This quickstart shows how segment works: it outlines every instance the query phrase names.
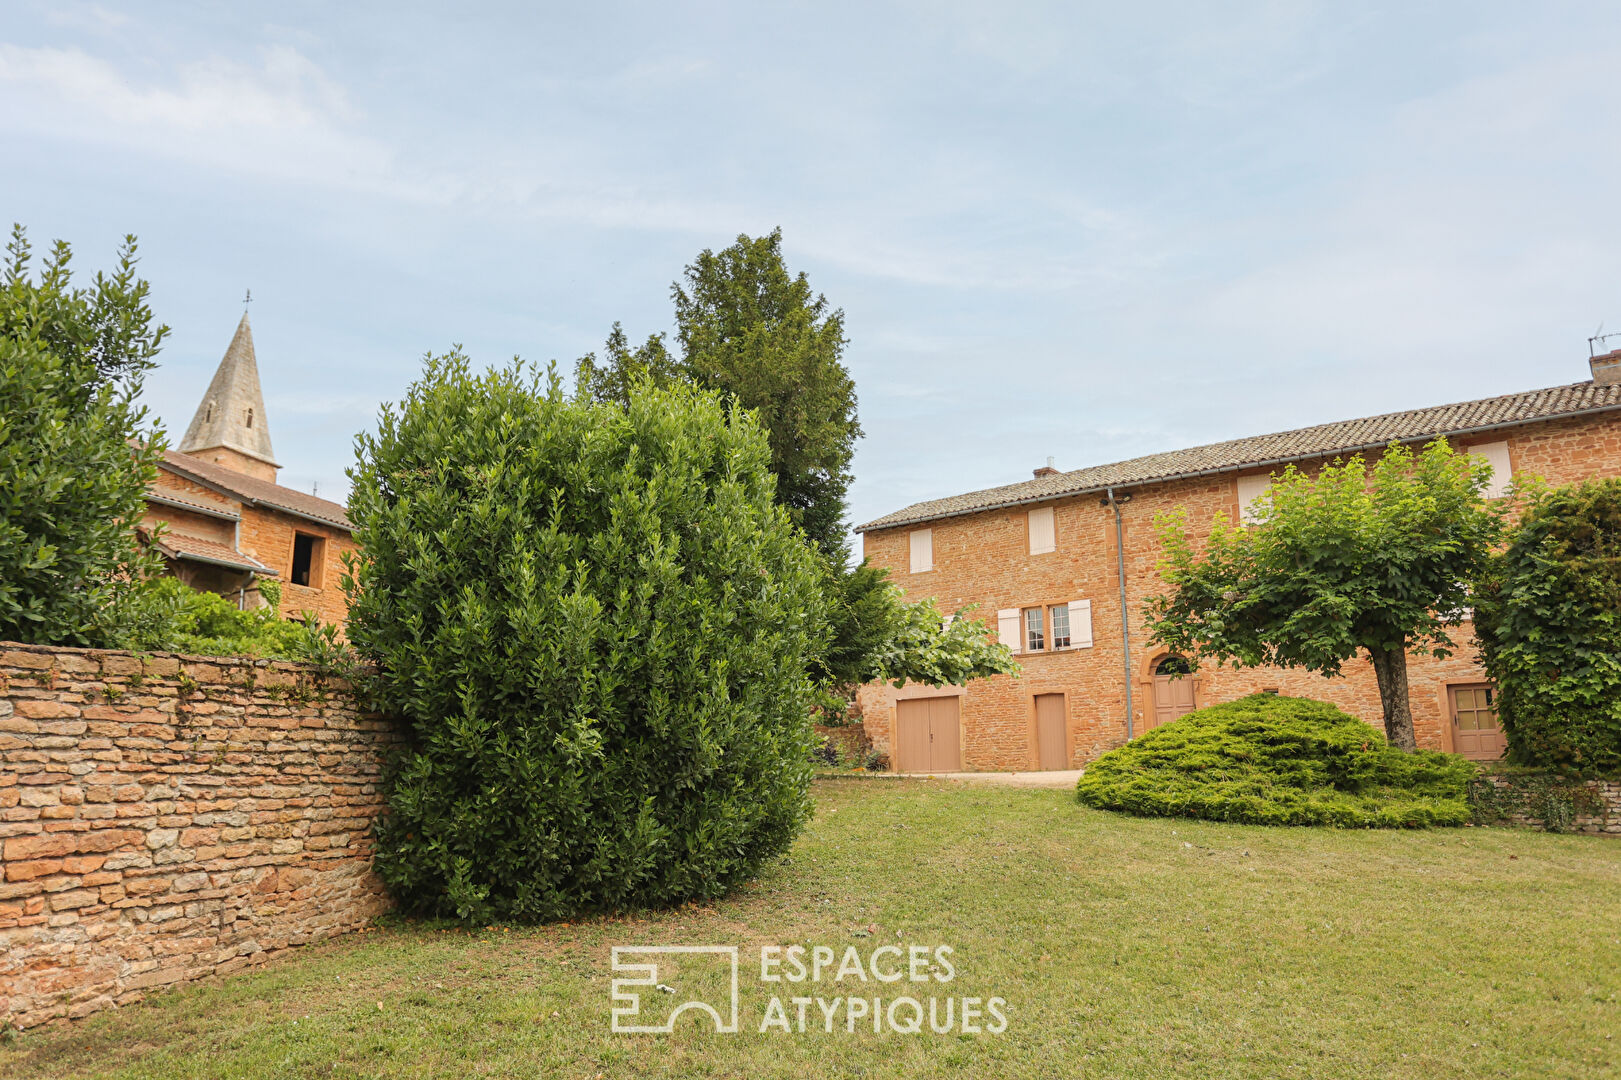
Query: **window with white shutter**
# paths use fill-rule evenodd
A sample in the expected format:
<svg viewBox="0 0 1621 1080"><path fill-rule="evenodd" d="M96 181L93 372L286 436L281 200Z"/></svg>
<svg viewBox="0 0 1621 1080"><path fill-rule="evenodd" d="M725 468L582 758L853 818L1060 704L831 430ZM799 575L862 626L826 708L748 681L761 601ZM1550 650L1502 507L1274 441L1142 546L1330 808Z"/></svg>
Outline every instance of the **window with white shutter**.
<svg viewBox="0 0 1621 1080"><path fill-rule="evenodd" d="M1022 652L1022 613L1019 608L1003 609L998 611L998 641L1015 652Z"/></svg>
<svg viewBox="0 0 1621 1080"><path fill-rule="evenodd" d="M1071 647L1071 639L1069 627L1069 610L1067 605L1055 605L1050 608L1049 613L1051 648L1055 650L1067 649Z"/></svg>
<svg viewBox="0 0 1621 1080"><path fill-rule="evenodd" d="M909 535L910 557L910 570L912 574L933 571L932 529L912 530Z"/></svg>
<svg viewBox="0 0 1621 1080"><path fill-rule="evenodd" d="M1267 493L1271 485L1271 474L1258 474L1260 475L1240 476L1236 478L1240 521L1247 524L1257 520L1255 501Z"/></svg>
<svg viewBox="0 0 1621 1080"><path fill-rule="evenodd" d="M1068 602L1070 648L1089 648L1093 646L1093 636L1091 610L1091 600L1085 599Z"/></svg>
<svg viewBox="0 0 1621 1080"><path fill-rule="evenodd" d="M1055 523L1055 515L1053 507L1032 509L1028 513L1028 525L1029 551L1031 555L1054 552L1056 546Z"/></svg>
<svg viewBox="0 0 1621 1080"><path fill-rule="evenodd" d="M1498 498L1505 495L1512 480L1512 472L1508 444L1505 440L1491 443L1474 445L1467 448L1470 454L1484 459L1492 466L1492 475L1485 493L1486 498Z"/></svg>

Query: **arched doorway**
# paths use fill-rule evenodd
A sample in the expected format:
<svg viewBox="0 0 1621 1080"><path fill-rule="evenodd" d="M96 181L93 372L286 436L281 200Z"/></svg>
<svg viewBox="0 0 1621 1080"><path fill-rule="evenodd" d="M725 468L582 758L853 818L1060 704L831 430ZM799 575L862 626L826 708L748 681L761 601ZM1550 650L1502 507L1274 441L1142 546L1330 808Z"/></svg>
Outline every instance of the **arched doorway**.
<svg viewBox="0 0 1621 1080"><path fill-rule="evenodd" d="M1181 655L1171 654L1158 660L1152 669L1153 711L1144 728L1149 729L1172 721L1196 708L1194 675L1197 669L1193 663Z"/></svg>

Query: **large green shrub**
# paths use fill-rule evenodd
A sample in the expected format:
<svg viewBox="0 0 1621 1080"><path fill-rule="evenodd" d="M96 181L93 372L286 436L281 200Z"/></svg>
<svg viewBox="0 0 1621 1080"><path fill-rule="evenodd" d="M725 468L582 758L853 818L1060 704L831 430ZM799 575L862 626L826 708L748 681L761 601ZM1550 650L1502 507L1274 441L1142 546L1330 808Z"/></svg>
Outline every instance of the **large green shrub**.
<svg viewBox="0 0 1621 1080"><path fill-rule="evenodd" d="M163 451L161 436L148 427L146 410L136 403L143 380L167 330L152 324L145 283L135 276L135 241L127 237L113 275L98 274L87 286L73 284L70 247L59 241L34 276L25 233L16 227L0 275L0 640L82 646L128 645L147 581L162 565L157 553L139 546L132 525L144 510L144 493Z"/></svg>
<svg viewBox="0 0 1621 1080"><path fill-rule="evenodd" d="M1474 768L1461 758L1432 751L1403 752L1388 746L1381 731L1329 704L1315 700L1262 694L1202 709L1153 730L1091 763L1078 782L1078 798L1088 805L1149 816L1175 816L1268 825L1327 825L1341 827L1416 827L1464 824L1470 817L1465 794Z"/></svg>
<svg viewBox="0 0 1621 1080"><path fill-rule="evenodd" d="M1475 625L1485 666L1498 685L1498 708L1512 760L1523 764L1586 772L1621 772L1621 479L1604 479L1536 493L1504 553L1497 558L1476 600Z"/></svg>
<svg viewBox="0 0 1621 1080"><path fill-rule="evenodd" d="M351 564L349 637L379 667L379 704L409 722L411 740L389 782L390 815L378 827L376 868L407 908L471 919L552 919L584 910L659 904L721 894L786 848L807 816L811 744L807 658L821 647L826 625L812 551L774 499L768 445L756 423L694 388L642 389L623 406L567 399L556 382L522 366L475 376L460 353L432 361L399 410L384 409L377 433L360 438L349 512L366 558Z"/></svg>

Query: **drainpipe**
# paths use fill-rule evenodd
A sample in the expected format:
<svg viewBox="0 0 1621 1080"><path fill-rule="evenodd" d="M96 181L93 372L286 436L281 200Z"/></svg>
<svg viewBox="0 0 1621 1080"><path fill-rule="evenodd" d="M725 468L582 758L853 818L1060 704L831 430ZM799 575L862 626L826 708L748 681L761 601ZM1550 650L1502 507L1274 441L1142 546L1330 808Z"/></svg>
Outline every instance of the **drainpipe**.
<svg viewBox="0 0 1621 1080"><path fill-rule="evenodd" d="M1113 508L1116 528L1117 550L1117 563L1120 599L1123 660L1126 700L1126 730L1128 742L1134 737L1132 678L1129 629L1129 613L1123 543L1123 526L1120 506L1112 486L1106 489L1106 504Z"/></svg>

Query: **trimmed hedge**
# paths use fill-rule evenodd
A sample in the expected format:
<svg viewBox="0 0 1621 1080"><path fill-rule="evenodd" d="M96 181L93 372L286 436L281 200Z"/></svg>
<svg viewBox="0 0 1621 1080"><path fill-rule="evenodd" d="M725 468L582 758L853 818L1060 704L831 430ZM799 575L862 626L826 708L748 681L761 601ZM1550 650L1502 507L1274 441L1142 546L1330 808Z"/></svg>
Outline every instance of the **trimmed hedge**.
<svg viewBox="0 0 1621 1080"><path fill-rule="evenodd" d="M460 354L431 361L399 410L385 409L376 434L361 436L349 511L364 558L352 566L349 635L359 653L377 663L379 705L409 722L410 743L388 779L389 814L377 824L376 870L407 909L471 920L550 920L586 911L658 905L722 895L788 846L808 816L812 737L807 659L822 647L826 626L813 551L775 500L766 437L751 417L693 389L639 390L624 408L567 399L556 382L523 365L476 375Z"/></svg>
<svg viewBox="0 0 1621 1080"><path fill-rule="evenodd" d="M1347 828L1407 828L1460 825L1470 820L1466 786L1475 769L1463 758L1432 751L1404 752L1387 746L1383 732L1325 702L1259 693L1234 702L1203 708L1147 733L1091 763L1077 783L1078 800L1095 807L1148 816L1186 817L1264 825L1323 825Z"/></svg>
<svg viewBox="0 0 1621 1080"><path fill-rule="evenodd" d="M1518 530L1478 591L1474 624L1484 665L1498 686L1498 709L1512 762L1588 775L1621 773L1621 478L1590 481L1535 494Z"/></svg>

